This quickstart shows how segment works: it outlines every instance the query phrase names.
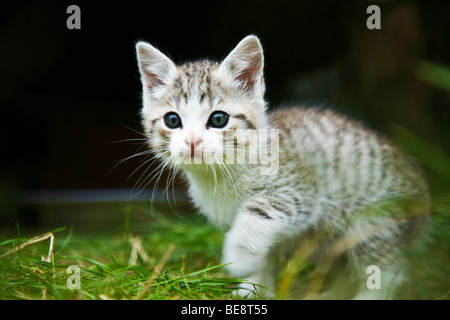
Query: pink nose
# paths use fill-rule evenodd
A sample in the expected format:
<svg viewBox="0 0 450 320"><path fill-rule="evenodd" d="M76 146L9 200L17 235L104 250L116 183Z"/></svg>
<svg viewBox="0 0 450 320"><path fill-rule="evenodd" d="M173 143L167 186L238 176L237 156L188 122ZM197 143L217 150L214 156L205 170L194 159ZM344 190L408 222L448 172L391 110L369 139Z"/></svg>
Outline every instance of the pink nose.
<svg viewBox="0 0 450 320"><path fill-rule="evenodd" d="M195 147L199 145L202 142L202 138L195 138L191 137L190 139L185 139L184 141L189 147L190 145L191 153L192 158L194 155L194 151Z"/></svg>

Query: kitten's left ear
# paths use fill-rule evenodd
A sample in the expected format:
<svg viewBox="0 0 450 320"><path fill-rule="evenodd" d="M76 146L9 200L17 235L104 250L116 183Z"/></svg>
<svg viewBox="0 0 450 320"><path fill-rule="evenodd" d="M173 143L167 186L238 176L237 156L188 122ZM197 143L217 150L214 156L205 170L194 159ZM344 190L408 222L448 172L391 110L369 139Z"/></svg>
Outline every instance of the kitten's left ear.
<svg viewBox="0 0 450 320"><path fill-rule="evenodd" d="M261 93L264 93L264 85L262 77L263 75L263 50L258 37L252 35L245 37L225 59L221 65L221 69L226 70L228 74L230 74L235 84L246 93L255 93L257 89L262 90Z"/></svg>

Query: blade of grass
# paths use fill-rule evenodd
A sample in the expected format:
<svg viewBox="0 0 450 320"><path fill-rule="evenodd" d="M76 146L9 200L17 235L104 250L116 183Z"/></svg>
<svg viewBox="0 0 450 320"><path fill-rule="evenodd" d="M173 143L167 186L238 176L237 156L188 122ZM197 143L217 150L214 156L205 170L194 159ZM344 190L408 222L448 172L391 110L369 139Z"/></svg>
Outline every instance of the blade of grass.
<svg viewBox="0 0 450 320"><path fill-rule="evenodd" d="M113 272L114 271L105 265L93 259L87 257L77 256L72 256L68 255L70 256L63 256L60 258L64 259L79 260L86 261L90 263L99 267L107 272L107 273L112 274Z"/></svg>
<svg viewBox="0 0 450 320"><path fill-rule="evenodd" d="M53 251L54 239L54 235L50 232L36 237L24 242L12 249L1 255L0 254L0 259L2 259L13 254L30 246L47 240L50 239L49 252L47 257L42 257L43 260L49 262L50 264L51 260Z"/></svg>
<svg viewBox="0 0 450 320"><path fill-rule="evenodd" d="M170 244L167 250L164 255L160 261L155 267L155 271L149 279L148 279L143 288L135 298L137 300L138 300L142 299L152 285L154 281L161 272L168 261L172 255L176 247L174 243Z"/></svg>

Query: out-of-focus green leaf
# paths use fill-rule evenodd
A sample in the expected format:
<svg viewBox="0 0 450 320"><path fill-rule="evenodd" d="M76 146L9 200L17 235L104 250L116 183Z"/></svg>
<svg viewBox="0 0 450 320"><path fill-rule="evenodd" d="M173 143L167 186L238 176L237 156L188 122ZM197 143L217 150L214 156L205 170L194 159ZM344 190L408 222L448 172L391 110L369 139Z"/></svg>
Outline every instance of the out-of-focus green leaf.
<svg viewBox="0 0 450 320"><path fill-rule="evenodd" d="M443 177L450 178L450 158L440 149L412 132L401 126L397 125L392 125L391 129L394 140L398 144L409 154L419 160L422 164Z"/></svg>
<svg viewBox="0 0 450 320"><path fill-rule="evenodd" d="M417 66L416 72L419 79L433 86L450 91L450 68L433 62L425 61L421 61Z"/></svg>

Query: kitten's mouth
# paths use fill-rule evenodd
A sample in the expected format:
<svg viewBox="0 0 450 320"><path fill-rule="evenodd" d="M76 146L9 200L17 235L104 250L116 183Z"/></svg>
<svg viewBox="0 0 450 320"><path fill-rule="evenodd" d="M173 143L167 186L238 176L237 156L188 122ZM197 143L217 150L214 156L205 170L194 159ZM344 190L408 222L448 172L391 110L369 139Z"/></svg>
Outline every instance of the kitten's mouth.
<svg viewBox="0 0 450 320"><path fill-rule="evenodd" d="M205 150L197 149L192 150L186 149L182 154L177 157L175 157L180 164L191 165L205 165L218 164L217 162L221 160L216 159L216 153L214 152L206 152Z"/></svg>
<svg viewBox="0 0 450 320"><path fill-rule="evenodd" d="M190 156L191 160L197 159L201 159L203 158L203 154L200 152L201 153L197 152L197 154L194 149L195 148L191 148L191 151Z"/></svg>
<svg viewBox="0 0 450 320"><path fill-rule="evenodd" d="M189 165L192 164L203 164L206 162L205 161L203 153L199 150L187 149L189 150L185 150L181 156L180 154L179 161L183 164Z"/></svg>
<svg viewBox="0 0 450 320"><path fill-rule="evenodd" d="M190 152L191 159L195 159L196 158L194 144L191 144L190 147L190 151L191 153Z"/></svg>

